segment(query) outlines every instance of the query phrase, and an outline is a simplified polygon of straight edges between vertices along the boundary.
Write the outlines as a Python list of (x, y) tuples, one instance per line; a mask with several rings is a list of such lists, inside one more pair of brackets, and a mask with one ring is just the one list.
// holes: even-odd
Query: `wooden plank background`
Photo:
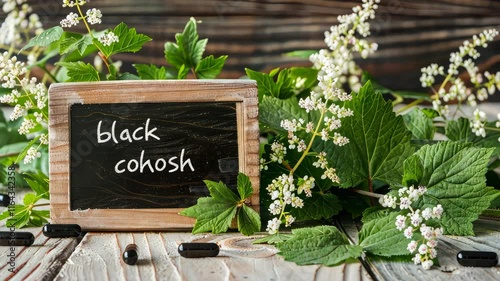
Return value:
[[(165, 65), (163, 52), (165, 41), (174, 41), (174, 34), (181, 31), (191, 15), (204, 22), (199, 25), (200, 38), (209, 38), (206, 54), (229, 55), (222, 78), (237, 78), (243, 76), (245, 67), (267, 71), (273, 68), (294, 65), (309, 65), (309, 61), (281, 56), (283, 53), (299, 49), (324, 49), (324, 31), (337, 22), (336, 15), (350, 13), (352, 7), (361, 1), (343, 0), (313, 0), (309, 1), (285, 0), (209, 0), (205, 1), (183, 0), (101, 0), (91, 2), (86, 6), (100, 8), (104, 16), (101, 28), (113, 27), (122, 21), (153, 38), (139, 53), (121, 55), (116, 57), (124, 62), (124, 69), (131, 69), (130, 62)], [(377, 17), (372, 23), (372, 39), (379, 43), (379, 50), (371, 59), (360, 62), (364, 68), (369, 71), (382, 83), (396, 89), (419, 90), (420, 68), (435, 62), (447, 66), (450, 52), (455, 51), (464, 40), (487, 28), (500, 28), (500, 0), (383, 0), (377, 13)], [(51, 1), (29, 0), (47, 27), (58, 24), (72, 9), (61, 7), (61, 1)], [(500, 70), (500, 35), (483, 53), (479, 61), (483, 68), (487, 67), (494, 71)]]

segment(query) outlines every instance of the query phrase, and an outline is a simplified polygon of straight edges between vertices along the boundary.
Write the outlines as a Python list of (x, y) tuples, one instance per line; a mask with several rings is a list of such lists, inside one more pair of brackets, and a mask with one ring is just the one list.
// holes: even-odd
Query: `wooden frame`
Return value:
[(68, 83), (52, 84), (49, 90), (49, 100), (50, 120), (49, 124), (50, 138), (49, 142), (50, 168), (51, 217), (52, 223), (75, 223), (80, 225), (83, 230), (99, 230), (103, 231), (122, 230), (169, 230), (193, 227), (194, 219), (179, 215), (180, 208), (164, 209), (102, 209), (70, 210), (70, 113), (70, 106), (75, 103), (88, 104), (117, 103), (138, 103), (185, 102), (236, 102), (237, 111), (238, 141), (238, 157), (239, 171), (247, 174), (250, 178), (255, 192), (249, 203), (254, 209), (259, 210), (259, 140), (257, 88), (253, 81), (245, 80), (165, 80), (161, 81), (122, 81), (79, 83)]

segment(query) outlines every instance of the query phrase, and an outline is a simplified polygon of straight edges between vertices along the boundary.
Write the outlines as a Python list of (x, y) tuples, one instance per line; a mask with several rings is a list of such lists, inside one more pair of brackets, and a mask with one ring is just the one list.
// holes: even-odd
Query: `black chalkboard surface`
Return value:
[(70, 106), (70, 141), (71, 145), (70, 178), (70, 210), (101, 209), (168, 208), (181, 208), (194, 205), (199, 197), (209, 195), (203, 180), (221, 181), (230, 186), (235, 185), (238, 171), (238, 139), (236, 102), (164, 102), (162, 103), (140, 103), (74, 104)]

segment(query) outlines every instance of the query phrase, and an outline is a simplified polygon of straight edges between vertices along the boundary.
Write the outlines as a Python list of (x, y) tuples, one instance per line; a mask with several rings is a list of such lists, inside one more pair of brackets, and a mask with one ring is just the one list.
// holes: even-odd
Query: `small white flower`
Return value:
[(396, 228), (401, 231), (402, 230), (406, 227), (406, 217), (402, 215), (398, 215), (396, 219)]
[(278, 218), (273, 218), (273, 219), (268, 221), (268, 224), (266, 230), (271, 235), (276, 234), (278, 232), (281, 222)]
[(418, 244), (418, 242), (414, 240), (413, 240), (408, 244), (407, 248), (410, 253), (412, 253), (416, 251)]
[(295, 218), (294, 217), (290, 215), (286, 215), (285, 218), (285, 227), (289, 227), (295, 220)]
[(65, 19), (61, 20), (60, 24), (62, 28), (63, 27), (70, 27), (78, 25), (79, 21), (79, 17), (78, 14), (71, 12), (71, 13), (67, 15)]
[(404, 236), (409, 239), (411, 239), (413, 235), (413, 227), (410, 226), (404, 230)]
[(423, 269), (428, 270), (433, 266), (433, 261), (431, 260), (425, 260), (427, 261), (423, 261), (422, 264)]
[(119, 37), (115, 35), (112, 31), (108, 31), (108, 32), (102, 35), (98, 38), (98, 41), (102, 43), (105, 46), (110, 46), (111, 44), (119, 42)]
[(100, 10), (95, 8), (94, 8), (87, 10), (86, 15), (87, 15), (87, 19), (86, 17), (88, 23), (93, 25), (95, 24), (99, 24), (102, 22), (101, 17), (102, 19), (102, 14)]
[(428, 249), (427, 245), (423, 244), (421, 244), (418, 249), (418, 252), (422, 255), (428, 254), (427, 253)]
[(437, 206), (433, 208), (432, 213), (432, 217), (437, 219), (441, 218), (442, 215), (444, 211), (442, 206), (443, 205), (439, 204)]

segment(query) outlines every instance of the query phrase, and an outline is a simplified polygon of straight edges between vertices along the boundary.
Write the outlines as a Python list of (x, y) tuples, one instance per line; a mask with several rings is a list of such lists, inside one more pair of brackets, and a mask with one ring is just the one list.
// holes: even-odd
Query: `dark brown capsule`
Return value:
[(210, 257), (214, 257), (218, 255), (219, 253), (219, 246), (215, 243), (181, 243), (178, 248), (178, 251), (180, 255), (186, 258), (193, 258)]
[(43, 228), (43, 234), (47, 237), (54, 238), (73, 237), (77, 237), (81, 235), (81, 227), (77, 224), (46, 224)]
[(125, 263), (129, 265), (135, 265), (138, 259), (138, 250), (137, 245), (133, 244), (129, 244), (125, 249), (125, 250), (123, 253), (122, 258)]
[(473, 251), (460, 251), (457, 255), (457, 260), (459, 264), (463, 266), (482, 267), (492, 267), (498, 265), (498, 257), (497, 253), (493, 252)]
[(2, 231), (1, 233), (0, 231), (0, 246), (29, 246), (33, 244), (35, 240), (35, 239), (34, 235), (30, 232), (7, 231), (6, 231)]

